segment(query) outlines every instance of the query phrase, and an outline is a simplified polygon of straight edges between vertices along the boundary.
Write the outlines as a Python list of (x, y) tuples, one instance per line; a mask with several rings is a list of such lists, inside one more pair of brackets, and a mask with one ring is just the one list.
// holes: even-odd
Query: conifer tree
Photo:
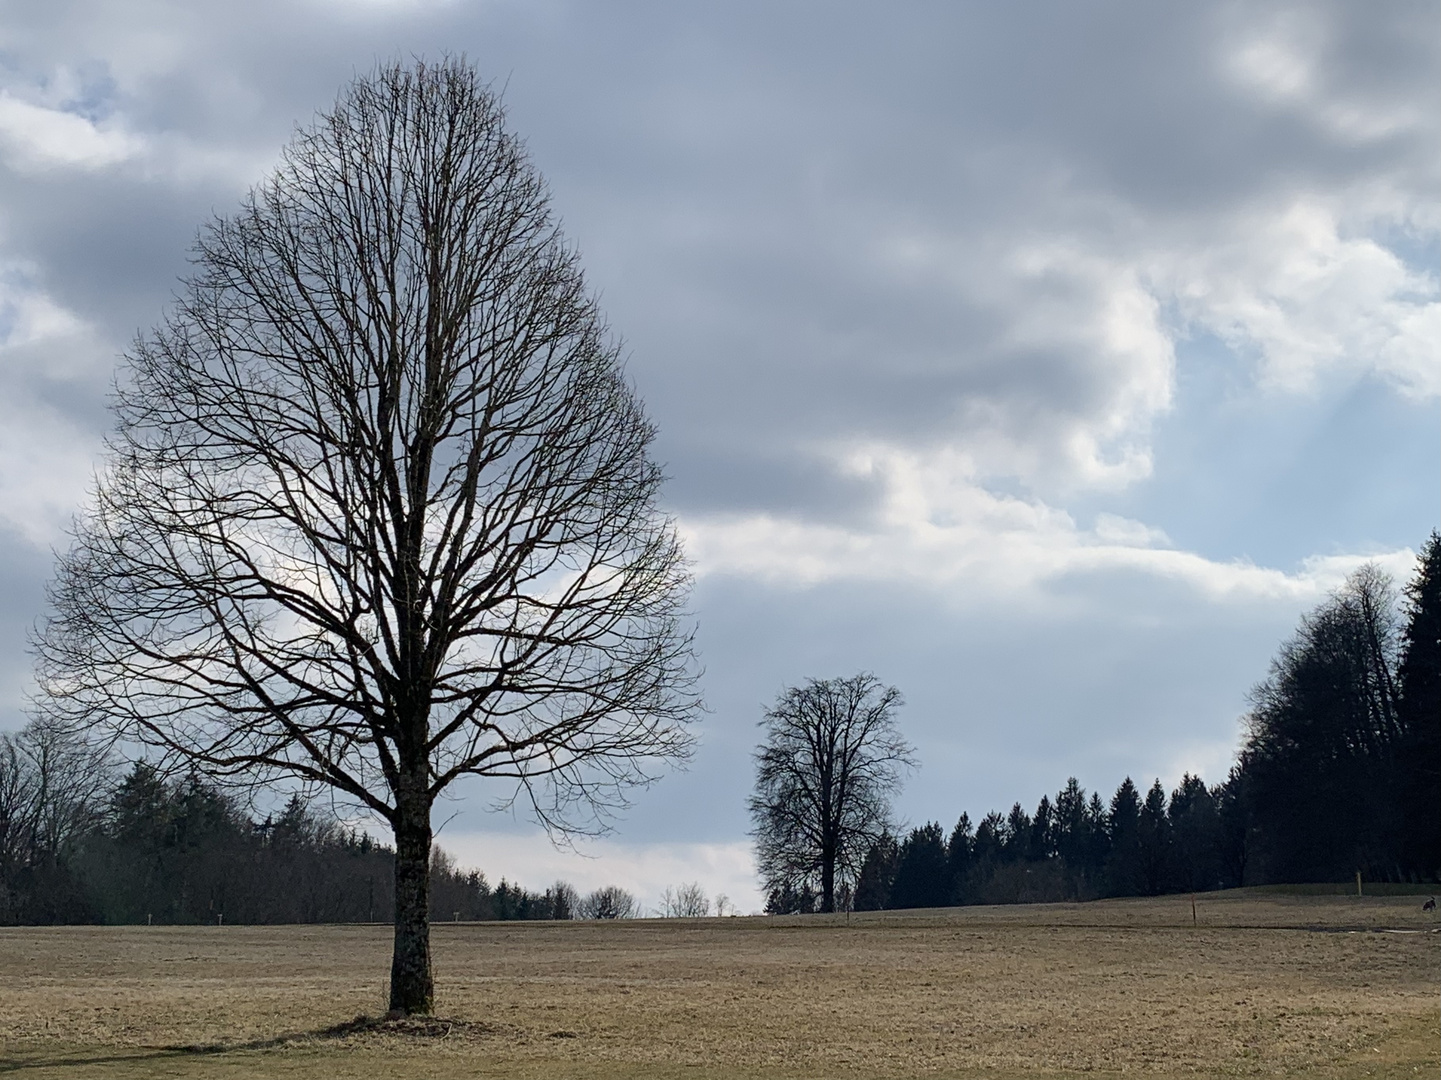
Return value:
[(1434, 880), (1441, 875), (1441, 533), (1433, 531), (1419, 556), (1417, 570), (1406, 590), (1408, 613), (1402, 640), (1402, 656), (1398, 671), (1399, 717), (1402, 731), (1397, 749), (1398, 774), (1395, 786), (1401, 805), (1402, 858), (1409, 872)]
[(1166, 890), (1169, 874), (1171, 842), (1166, 793), (1158, 778), (1148, 791), (1139, 814), (1138, 835), (1144, 890), (1147, 895), (1156, 895)]
[(1128, 775), (1123, 781), (1112, 798), (1107, 822), (1110, 846), (1106, 867), (1106, 889), (1112, 895), (1121, 896), (1138, 895), (1142, 889), (1144, 880), (1141, 864), (1140, 829), (1141, 799), (1133, 782)]
[(944, 834), (938, 823), (928, 823), (912, 830), (901, 848), (894, 882), (891, 892), (889, 908), (912, 908), (945, 906), (949, 901), (950, 883)]

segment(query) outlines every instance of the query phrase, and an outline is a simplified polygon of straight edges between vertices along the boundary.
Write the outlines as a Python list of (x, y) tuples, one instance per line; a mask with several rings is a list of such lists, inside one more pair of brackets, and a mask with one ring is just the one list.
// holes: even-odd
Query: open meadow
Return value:
[(1441, 923), (1414, 897), (1306, 896), (1240, 891), (1197, 896), (1195, 926), (1189, 897), (835, 916), (574, 923), (439, 924), (434, 931), (438, 1021), (367, 1024), (355, 1020), (381, 1012), (390, 945), (388, 927), (376, 926), (0, 928), (0, 1074), (22, 1077), (484, 1077), (1181, 1076), (1434, 1077), (1441, 1071)]

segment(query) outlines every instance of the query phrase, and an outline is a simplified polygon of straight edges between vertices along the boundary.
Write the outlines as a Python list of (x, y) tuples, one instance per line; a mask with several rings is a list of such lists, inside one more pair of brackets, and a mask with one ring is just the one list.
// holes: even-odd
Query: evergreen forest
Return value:
[[(77, 923), (140, 924), (390, 922), (393, 918), (393, 849), (316, 811), (295, 794), (278, 813), (256, 820), (237, 796), (195, 775), (170, 782), (142, 762), (111, 787), (86, 750), (34, 725), (15, 737), (0, 736), (0, 925)], [(493, 888), (481, 872), (459, 870), (444, 850), (436, 848), (431, 859), (430, 888), (432, 919), (486, 920), (571, 918), (578, 901), (573, 889), (562, 883), (538, 893), (503, 880)]]
[[(856, 910), (1072, 900), (1199, 891), (1252, 885), (1340, 882), (1436, 882), (1441, 868), (1441, 535), (1433, 531), (1402, 594), (1373, 564), (1360, 567), (1333, 595), (1302, 619), (1295, 635), (1280, 647), (1266, 679), (1253, 690), (1239, 757), (1223, 782), (1212, 784), (1188, 773), (1169, 794), (1158, 779), (1143, 790), (1128, 776), (1108, 798), (1069, 779), (1055, 795), (1043, 795), (1030, 813), (1020, 802), (973, 822), (965, 812), (949, 831), (932, 821), (896, 837), (887, 833), (869, 848), (848, 900)], [(777, 914), (816, 910), (817, 890), (804, 884), (772, 889), (766, 909)]]

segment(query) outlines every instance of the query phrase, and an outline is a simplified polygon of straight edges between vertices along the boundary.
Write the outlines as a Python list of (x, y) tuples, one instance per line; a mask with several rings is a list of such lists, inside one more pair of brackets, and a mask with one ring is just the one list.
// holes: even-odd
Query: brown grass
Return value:
[(1441, 1074), (1441, 925), (1412, 897), (1287, 896), (1240, 892), (1199, 896), (1194, 927), (1188, 898), (804, 918), (647, 921), (618, 924), (440, 924), (435, 929), (439, 1021), (356, 1022), (381, 1011), (389, 941), (384, 927), (65, 928), (0, 930), (0, 1073), (28, 1077), (456, 1077), (1207, 1076), (1409, 1077)]

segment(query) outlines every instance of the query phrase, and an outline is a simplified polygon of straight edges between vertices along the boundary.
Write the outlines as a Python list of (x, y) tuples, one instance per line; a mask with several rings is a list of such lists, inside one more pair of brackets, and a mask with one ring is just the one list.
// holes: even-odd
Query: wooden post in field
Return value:
[(1361, 872), (1358, 868), (1356, 872), (1356, 895), (1359, 897), (1363, 895), (1362, 888), (1362, 881)]
[(1194, 928), (1197, 924), (1197, 916), (1195, 896), (1192, 893), (1191, 900), (1191, 908)]
[(147, 926), (152, 925), (152, 914), (147, 913)]
[(223, 913), (217, 913), (217, 926), (223, 926)]

